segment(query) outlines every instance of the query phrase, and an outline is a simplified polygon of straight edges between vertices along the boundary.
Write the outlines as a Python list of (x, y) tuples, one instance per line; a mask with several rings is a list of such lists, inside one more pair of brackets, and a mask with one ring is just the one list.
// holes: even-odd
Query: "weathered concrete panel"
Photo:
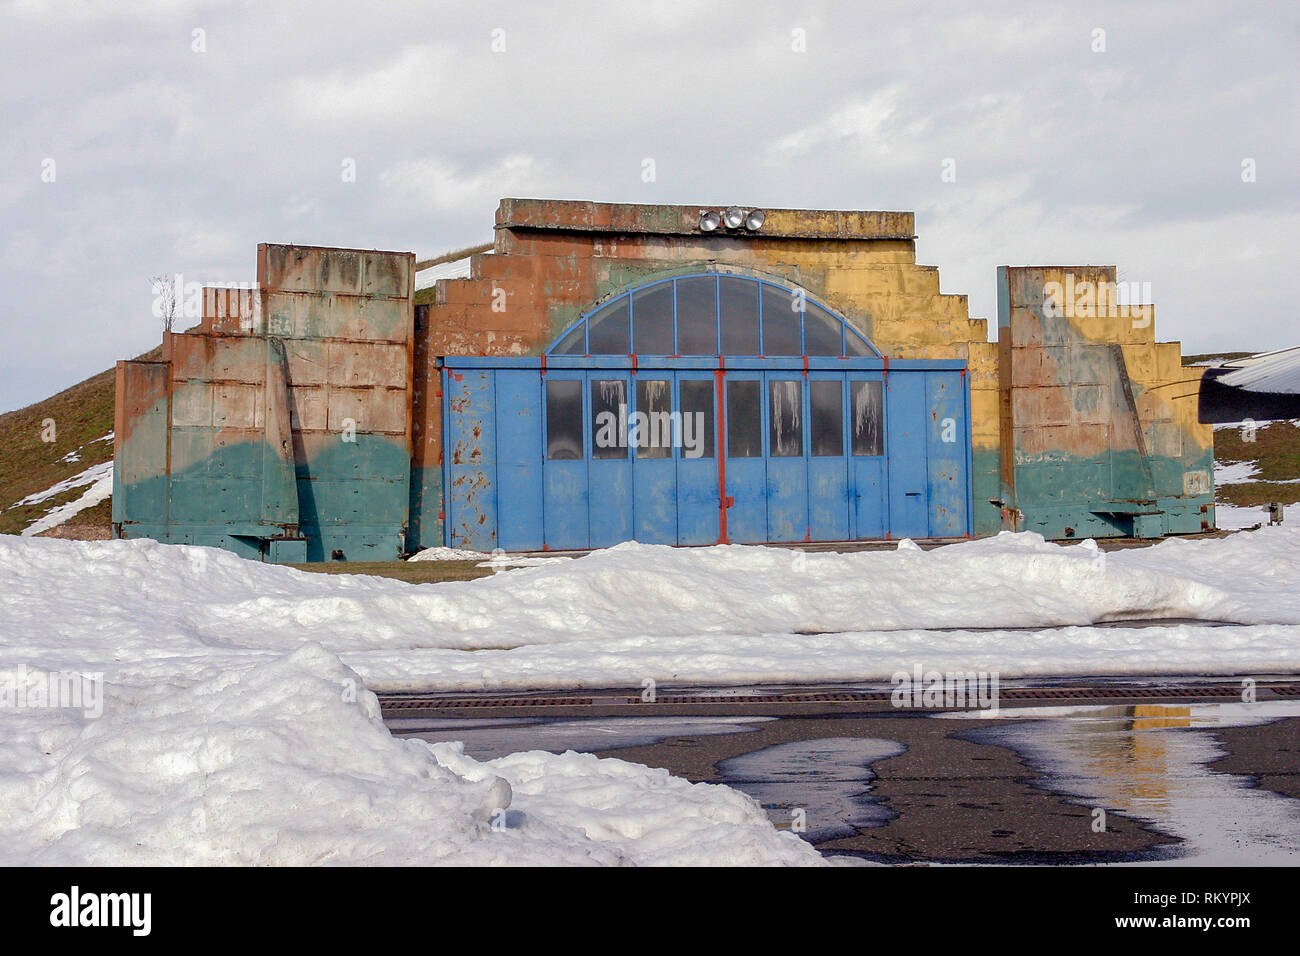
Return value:
[(1145, 533), (1157, 525), (1168, 531), (1198, 531), (1212, 492), (1200, 479), (1189, 482), (1185, 476), (1203, 474), (1212, 468), (1212, 431), (1196, 422), (1196, 388), (1187, 386), (1199, 373), (1182, 368), (1178, 343), (1154, 343), (1152, 307), (1119, 305), (1114, 293), (1115, 267), (1003, 267), (998, 270), (1003, 434), (1011, 439), (1002, 471), (1003, 493), (1019, 526), (1054, 537)]
[[(412, 254), (265, 245), (259, 248), (259, 290), (209, 290), (205, 295), (205, 322), (188, 333), (164, 335), (164, 358), (148, 387), (159, 393), (146, 410), (135, 397), (144, 390), (134, 369), (122, 368), (118, 410), (122, 435), (149, 433), (147, 441), (122, 440), (114, 495), (124, 502), (120, 534), (217, 545), (272, 560), (336, 553), (377, 558), (395, 558), (404, 546), (409, 484)], [(265, 327), (227, 320), (260, 311)]]

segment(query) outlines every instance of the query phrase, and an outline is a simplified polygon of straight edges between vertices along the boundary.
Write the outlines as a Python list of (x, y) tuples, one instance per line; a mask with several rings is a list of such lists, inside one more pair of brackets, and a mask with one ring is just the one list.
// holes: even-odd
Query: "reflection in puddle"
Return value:
[(776, 826), (790, 829), (800, 819), (807, 828), (800, 835), (813, 843), (854, 834), (858, 828), (881, 825), (896, 815), (866, 793), (875, 777), (869, 766), (876, 761), (901, 754), (906, 748), (893, 741), (876, 739), (828, 738), (785, 743), (718, 762), (720, 781), (759, 800)]
[(1279, 718), (1300, 715), (1300, 705), (1289, 701), (1251, 704), (1205, 704), (1003, 710), (999, 715), (1017, 722), (970, 731), (960, 735), (972, 741), (1011, 747), (1047, 778), (1043, 785), (1072, 795), (1088, 806), (1124, 812), (1186, 842), (1166, 852), (1173, 861), (1201, 865), (1294, 865), (1300, 855), (1300, 802), (1257, 788), (1249, 777), (1211, 771), (1207, 765), (1226, 753), (1203, 729), (1266, 723)]
[(620, 748), (652, 745), (669, 738), (734, 733), (756, 729), (757, 725), (773, 719), (769, 717), (682, 717), (676, 718), (650, 717), (565, 720), (537, 718), (467, 720), (463, 719), (391, 719), (386, 722), (395, 735), (424, 739), (433, 742), (454, 740), (463, 742), (466, 753), (478, 760), (493, 759), (521, 751), (542, 750), (559, 753), (569, 750), (594, 753)]

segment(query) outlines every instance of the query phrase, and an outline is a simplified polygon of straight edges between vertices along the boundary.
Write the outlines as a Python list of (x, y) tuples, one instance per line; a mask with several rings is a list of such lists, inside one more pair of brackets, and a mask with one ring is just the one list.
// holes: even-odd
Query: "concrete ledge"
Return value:
[(702, 233), (699, 227), (699, 213), (705, 209), (721, 211), (729, 204), (677, 205), (628, 204), (565, 200), (514, 199), (502, 199), (498, 208), (496, 222), (498, 228), (529, 230), (639, 234), (819, 239), (824, 240), (914, 240), (914, 214), (909, 212), (772, 209), (762, 207), (766, 213), (766, 221), (758, 232), (720, 228), (713, 233)]

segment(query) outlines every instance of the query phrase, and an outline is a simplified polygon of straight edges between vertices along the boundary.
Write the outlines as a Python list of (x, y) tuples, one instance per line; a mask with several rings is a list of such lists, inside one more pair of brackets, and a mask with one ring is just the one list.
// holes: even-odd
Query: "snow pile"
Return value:
[[(889, 678), (899, 657), (908, 666), (966, 649), (1005, 674), (1127, 673), (1150, 666), (1163, 673), (1177, 664), (1168, 649), (1179, 646), (1184, 666), (1217, 670), (1300, 664), (1300, 531), (1274, 528), (1219, 540), (1169, 541), (1154, 547), (1103, 554), (1090, 542), (1062, 548), (1032, 534), (1007, 535), (935, 549), (841, 554), (739, 546), (687, 549), (628, 544), (580, 558), (468, 581), (422, 586), (371, 577), (316, 574), (251, 562), (218, 550), (133, 541), (81, 542), (0, 537), (0, 662), (105, 670), (120, 682), (191, 681), (315, 642), (340, 655), (375, 689), (571, 686), (656, 680), (815, 680)], [(1090, 628), (1093, 623), (1124, 618), (1191, 618), (1235, 622), (1249, 628), (1128, 630)]]
[(11, 508), (41, 503), (73, 489), (89, 486), (78, 498), (56, 507), (33, 522), (22, 531), (23, 536), (36, 535), (62, 524), (80, 512), (97, 505), (111, 496), (113, 479), (113, 462), (109, 460), (89, 467), (76, 475), (63, 480), (40, 492), (29, 495), (9, 506)]
[(1214, 483), (1215, 487), (1231, 484), (1245, 483), (1255, 480), (1259, 471), (1259, 463), (1254, 461), (1232, 462), (1215, 461), (1214, 466)]
[(1216, 525), (1219, 530), (1234, 531), (1254, 529), (1268, 524), (1270, 517), (1266, 508), (1262, 506), (1246, 506), (1240, 507), (1217, 502), (1214, 504)]
[[(819, 860), (806, 843), (772, 828), (755, 802), (724, 787), (690, 784), (660, 771), (587, 755), (529, 753), (475, 762), (454, 746), (393, 739), (380, 721), (372, 690), (626, 686), (640, 691), (642, 680), (689, 682), (880, 680), (919, 664), (931, 669), (997, 670), (1005, 677), (1054, 674), (1257, 673), (1300, 669), (1300, 531), (1276, 528), (1215, 540), (1171, 540), (1154, 547), (1103, 554), (1092, 541), (1062, 548), (1032, 534), (1006, 535), (924, 551), (905, 541), (896, 551), (841, 554), (730, 546), (685, 550), (635, 544), (469, 582), (419, 586), (380, 578), (315, 574), (251, 562), (219, 550), (133, 541), (83, 542), (0, 536), (0, 686), (40, 687), (54, 671), (104, 674), (103, 717), (70, 708), (0, 705), (0, 863), (799, 863)], [(1099, 628), (1094, 623), (1125, 617), (1185, 617), (1237, 621), (1228, 627)]]
[(560, 563), (571, 560), (571, 556), (563, 555), (532, 557), (512, 555), (502, 550), (486, 553), (470, 550), (445, 547), (435, 547), (420, 551), (407, 558), (408, 561), (475, 561), (479, 567), (505, 570), (516, 567), (529, 567)]
[(774, 830), (755, 801), (726, 787), (687, 783), (663, 771), (590, 755), (525, 753), (490, 762), (475, 762), (454, 745), (393, 738), (381, 722), (377, 701), (355, 674), (322, 648), (309, 646), (277, 660), (213, 677), (185, 689), (136, 694), (109, 687), (109, 710), (101, 720), (80, 720), (74, 710), (0, 710), (0, 864), (19, 865), (606, 864), (817, 864), (819, 855), (795, 835)]
[(433, 547), (418, 552), (410, 556), (407, 560), (412, 561), (484, 561), (493, 558), (492, 554), (470, 550), (445, 547)]

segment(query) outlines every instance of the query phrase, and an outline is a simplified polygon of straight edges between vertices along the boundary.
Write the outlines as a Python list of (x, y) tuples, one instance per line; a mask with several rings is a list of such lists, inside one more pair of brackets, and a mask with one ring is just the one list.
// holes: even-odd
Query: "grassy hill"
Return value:
[[(91, 466), (112, 460), (113, 442), (102, 440), (113, 432), (115, 371), (107, 370), (28, 407), (0, 415), (0, 533), (16, 534), (56, 506), (78, 499), (86, 487), (72, 487), (38, 503), (21, 505), (15, 503), (78, 475)], [(106, 501), (73, 517), (68, 524), (52, 532), (62, 536), (106, 537), (111, 525), (111, 501)], [(160, 348), (140, 357), (155, 360), (162, 354)], [(54, 442), (42, 440), (50, 435), (47, 421), (52, 420)]]
[[(1253, 464), (1257, 470), (1251, 479), (1224, 484), (1216, 482), (1215, 501), (1241, 507), (1258, 507), (1274, 501), (1289, 505), (1300, 503), (1300, 427), (1290, 421), (1261, 423), (1255, 430), (1246, 430), (1234, 425), (1223, 425), (1215, 427), (1215, 459), (1218, 464)], [(1226, 352), (1184, 356), (1184, 363), (1213, 365), (1254, 354), (1249, 352)], [(1296, 517), (1291, 517), (1286, 523), (1296, 522)]]
[[(1236, 426), (1215, 428), (1215, 458), (1218, 463), (1253, 463), (1258, 470), (1250, 480), (1229, 484), (1216, 484), (1216, 500), (1241, 507), (1259, 506), (1271, 502), (1294, 504), (1300, 500), (1300, 426), (1287, 420), (1260, 425), (1252, 432)], [(1296, 519), (1287, 518), (1288, 525)]]

